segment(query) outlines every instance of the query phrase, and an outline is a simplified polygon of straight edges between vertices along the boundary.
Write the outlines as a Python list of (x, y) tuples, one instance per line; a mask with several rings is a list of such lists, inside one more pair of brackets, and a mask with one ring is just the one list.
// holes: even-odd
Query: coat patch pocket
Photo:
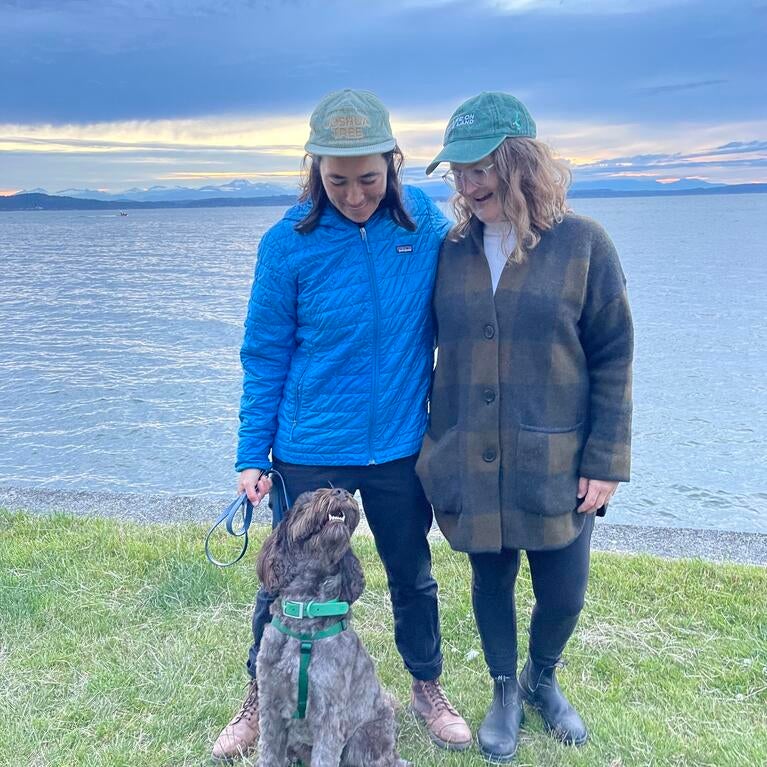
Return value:
[(515, 500), (519, 507), (527, 513), (549, 516), (557, 516), (574, 511), (573, 499), (577, 497), (578, 475), (584, 439), (583, 425), (579, 424), (571, 428), (546, 430), (533, 427), (522, 426), (518, 432), (515, 479)]
[(416, 469), (428, 499), (436, 511), (449, 514), (457, 514), (461, 512), (460, 451), (460, 435), (457, 425), (447, 430), (440, 438), (435, 440), (429, 433), (425, 434), (423, 445), (417, 462)]

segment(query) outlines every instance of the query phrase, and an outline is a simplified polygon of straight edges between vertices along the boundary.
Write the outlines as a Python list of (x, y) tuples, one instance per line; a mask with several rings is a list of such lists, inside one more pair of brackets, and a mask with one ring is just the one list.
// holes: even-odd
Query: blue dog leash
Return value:
[[(221, 514), (214, 523), (207, 535), (205, 541), (205, 551), (207, 559), (210, 563), (219, 567), (228, 567), (240, 561), (246, 553), (249, 541), (248, 531), (252, 521), (253, 511), (253, 505), (244, 491), (240, 496), (231, 503)], [(226, 530), (231, 536), (243, 538), (243, 544), (239, 555), (234, 559), (228, 562), (222, 562), (214, 558), (210, 552), (210, 540), (214, 532), (224, 522)], [(272, 477), (273, 485), (270, 495), (272, 511), (272, 526), (275, 527), (281, 521), (290, 505), (289, 499), (284, 479), (278, 471), (271, 469), (263, 474)], [(242, 523), (239, 528), (235, 528), (235, 520), (242, 509)]]

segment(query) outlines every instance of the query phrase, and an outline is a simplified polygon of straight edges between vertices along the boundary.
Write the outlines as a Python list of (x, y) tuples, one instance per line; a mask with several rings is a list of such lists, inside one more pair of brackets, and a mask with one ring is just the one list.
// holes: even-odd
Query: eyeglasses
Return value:
[(489, 172), (494, 166), (494, 162), (483, 167), (471, 168), (467, 170), (450, 170), (442, 175), (443, 180), (452, 188), (459, 191), (463, 189), (467, 183), (471, 183), (474, 187), (483, 187), (487, 185), (489, 180)]

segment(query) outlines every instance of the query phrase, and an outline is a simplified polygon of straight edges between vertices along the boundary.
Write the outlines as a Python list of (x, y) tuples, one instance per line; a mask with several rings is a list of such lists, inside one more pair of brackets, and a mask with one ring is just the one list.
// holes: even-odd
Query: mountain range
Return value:
[[(145, 189), (136, 188), (117, 193), (85, 189), (66, 189), (50, 194), (44, 189), (25, 190), (8, 196), (0, 196), (0, 211), (23, 210), (129, 209), (146, 208), (258, 206), (273, 205), (286, 206), (295, 202), (297, 189), (285, 186), (236, 180), (220, 186), (208, 185), (196, 188), (155, 186)], [(575, 182), (567, 195), (572, 198), (587, 197), (617, 197), (763, 193), (767, 192), (767, 184), (744, 184), (736, 185), (714, 184), (697, 179), (681, 179), (674, 182), (660, 183), (651, 179), (608, 179)], [(424, 179), (411, 170), (405, 177), (406, 183), (415, 183), (436, 200), (447, 200), (451, 192), (441, 178)]]
[(112, 201), (154, 202), (165, 201), (185, 201), (209, 199), (226, 199), (281, 196), (286, 195), (295, 196), (295, 188), (265, 183), (253, 183), (243, 179), (238, 179), (219, 186), (209, 185), (195, 188), (180, 186), (153, 186), (145, 189), (139, 188), (132, 188), (122, 192), (112, 193), (101, 190), (85, 189), (66, 189), (50, 192), (45, 189), (39, 188), (19, 192), (16, 194), (43, 194), (51, 196), (93, 200)]
[[(114, 193), (101, 190), (70, 188), (51, 192), (41, 188), (20, 191), (16, 194), (44, 194), (52, 196), (94, 200), (147, 202), (266, 197), (295, 195), (297, 188), (269, 183), (253, 183), (244, 179), (238, 179), (219, 186), (207, 185), (199, 187), (170, 186), (153, 186), (146, 189), (134, 188)], [(571, 193), (599, 190), (624, 191), (669, 191), (726, 186), (722, 184), (712, 184), (703, 180), (686, 178), (662, 184), (652, 179), (622, 179), (575, 181), (571, 187)], [(436, 198), (447, 197), (450, 193), (441, 177), (425, 178), (416, 171), (409, 171), (405, 177), (405, 182), (417, 185)]]

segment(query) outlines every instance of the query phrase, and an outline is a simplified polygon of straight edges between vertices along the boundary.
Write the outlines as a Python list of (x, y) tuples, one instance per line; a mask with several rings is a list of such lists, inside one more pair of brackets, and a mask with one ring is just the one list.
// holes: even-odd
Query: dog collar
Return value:
[(317, 602), (313, 600), (306, 602), (301, 602), (290, 600), (282, 600), (282, 612), (284, 616), (299, 619), (307, 618), (330, 617), (346, 615), (349, 611), (349, 605), (347, 602), (335, 599), (325, 602)]

